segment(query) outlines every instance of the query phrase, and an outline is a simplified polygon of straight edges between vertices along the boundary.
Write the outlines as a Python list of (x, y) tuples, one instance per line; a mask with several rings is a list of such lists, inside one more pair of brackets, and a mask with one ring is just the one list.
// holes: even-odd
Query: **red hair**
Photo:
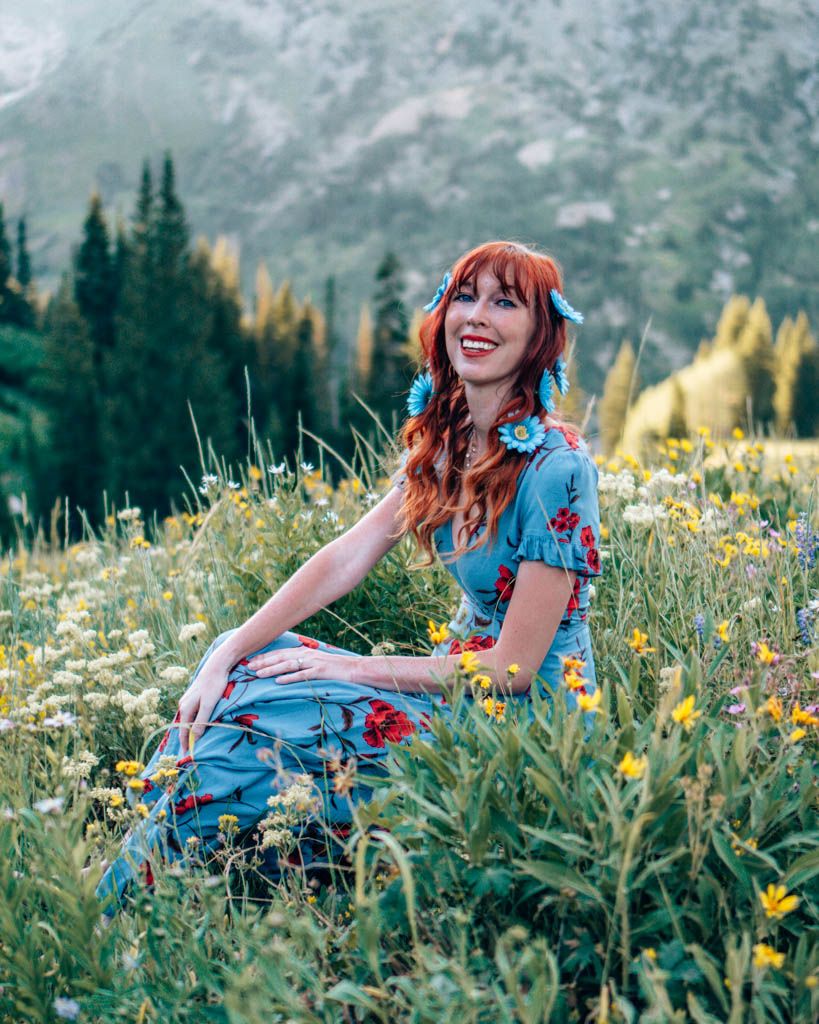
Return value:
[[(528, 454), (509, 450), (500, 440), (497, 428), (512, 416), (516, 421), (534, 414), (545, 422), (547, 415), (537, 393), (544, 370), (551, 370), (565, 350), (567, 339), (566, 322), (551, 303), (550, 290), (563, 291), (559, 268), (551, 258), (519, 244), (499, 241), (487, 243), (462, 256), (452, 269), (452, 278), (439, 304), (422, 323), (420, 330), (421, 347), (433, 381), (434, 395), (423, 411), (405, 422), (401, 439), (408, 452), (403, 504), (400, 512), (402, 529), (412, 531), (418, 547), (432, 561), (434, 531), (462, 510), (465, 514), (466, 543), (455, 537), (455, 556), (470, 548), (479, 547), (487, 538), (496, 540), (499, 518), (514, 498), (517, 478)], [(532, 308), (536, 326), (508, 398), (490, 429), (487, 451), (466, 475), (463, 470), (471, 423), (463, 384), (453, 370), (446, 352), (444, 321), (451, 301), (467, 283), (474, 291), (478, 277), (485, 270), (495, 275), (505, 293), (514, 292), (519, 300)], [(483, 537), (475, 541), (476, 530), (486, 520), (487, 529)], [(551, 422), (562, 422), (554, 414), (550, 414)]]

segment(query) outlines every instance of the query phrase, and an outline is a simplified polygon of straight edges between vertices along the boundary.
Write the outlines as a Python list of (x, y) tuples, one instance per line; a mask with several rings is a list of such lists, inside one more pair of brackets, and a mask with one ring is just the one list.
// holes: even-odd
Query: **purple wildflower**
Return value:
[(705, 618), (703, 614), (698, 612), (694, 617), (694, 625), (699, 639), (702, 640), (704, 635), (705, 623)]

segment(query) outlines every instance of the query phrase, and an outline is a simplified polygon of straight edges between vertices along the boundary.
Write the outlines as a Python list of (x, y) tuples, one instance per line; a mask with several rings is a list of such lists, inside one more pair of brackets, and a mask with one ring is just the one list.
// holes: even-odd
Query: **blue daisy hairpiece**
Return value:
[(567, 366), (562, 357), (558, 357), (553, 368), (553, 375), (559, 392), (562, 396), (566, 395), (570, 387), (570, 383), (567, 373)]
[(546, 437), (546, 428), (537, 416), (533, 415), (517, 422), (503, 424), (498, 430), (500, 440), (506, 445), (508, 449), (526, 453), (530, 453), (536, 450)]
[(424, 311), (431, 312), (435, 310), (443, 297), (448, 287), (451, 280), (451, 275), (448, 271), (444, 276), (443, 280), (431, 302), (427, 304), (423, 307)]
[(582, 324), (584, 320), (583, 314), (576, 310), (569, 304), (565, 298), (557, 289), (553, 288), (550, 292), (550, 296), (553, 304), (558, 313), (564, 318), (578, 324)]
[(434, 383), (431, 375), (428, 371), (417, 376), (411, 385), (407, 400), (408, 414), (412, 417), (420, 415), (426, 408), (434, 394)]

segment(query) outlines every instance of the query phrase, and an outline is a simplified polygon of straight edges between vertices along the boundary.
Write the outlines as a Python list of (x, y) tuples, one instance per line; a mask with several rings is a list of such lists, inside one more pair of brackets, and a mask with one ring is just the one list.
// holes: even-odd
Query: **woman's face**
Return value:
[(498, 397), (504, 397), (513, 384), (527, 348), (535, 333), (535, 315), (531, 306), (520, 301), (510, 281), (505, 294), (500, 282), (490, 270), (484, 270), (478, 275), (474, 285), (464, 284), (449, 303), (444, 322), (447, 355), (457, 375), (468, 385), (483, 389), (494, 389)]

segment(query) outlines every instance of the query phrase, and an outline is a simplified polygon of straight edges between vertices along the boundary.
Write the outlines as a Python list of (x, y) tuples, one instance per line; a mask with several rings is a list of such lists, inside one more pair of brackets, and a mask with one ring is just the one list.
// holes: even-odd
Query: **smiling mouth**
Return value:
[(474, 352), (488, 352), (493, 350), (497, 347), (496, 343), (492, 342), (487, 339), (471, 336), (464, 336), (461, 340), (461, 346), (464, 350)]

